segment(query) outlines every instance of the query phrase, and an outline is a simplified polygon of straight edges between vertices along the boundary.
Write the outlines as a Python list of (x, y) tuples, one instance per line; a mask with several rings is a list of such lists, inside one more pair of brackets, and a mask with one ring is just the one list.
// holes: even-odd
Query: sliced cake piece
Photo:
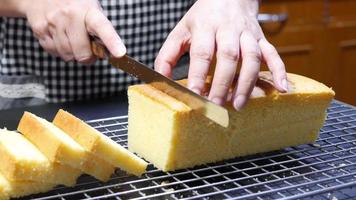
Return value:
[[(92, 155), (61, 130), (49, 122), (30, 113), (25, 112), (25, 113), (20, 122), (18, 130), (23, 132), (34, 144), (38, 145), (38, 148), (52, 161), (56, 163), (54, 172), (48, 176), (48, 180), (57, 176), (61, 176), (60, 178), (63, 184), (67, 186), (74, 186), (77, 178), (81, 175), (81, 171), (94, 177), (102, 181), (107, 181), (116, 169), (110, 164), (97, 157)], [(25, 127), (32, 123), (33, 130), (27, 127)], [(45, 137), (41, 138), (41, 133)], [(50, 148), (48, 144), (52, 144)]]
[(51, 165), (48, 159), (30, 142), (22, 135), (18, 133), (2, 129), (0, 129), (0, 171), (5, 175), (7, 179), (14, 180), (35, 180), (39, 181), (45, 179), (49, 173), (51, 169)]
[(6, 200), (10, 198), (17, 198), (39, 193), (47, 192), (54, 188), (55, 184), (41, 182), (27, 181), (11, 181), (7, 179), (6, 179), (4, 175), (0, 173), (0, 200)]
[(58, 163), (52, 163), (30, 142), (21, 134), (3, 129), (0, 129), (0, 170), (2, 174), (6, 176), (6, 178), (12, 181), (29, 180), (34, 181), (51, 183), (60, 185), (73, 186), (81, 173), (80, 170)]
[(59, 185), (64, 185), (69, 187), (73, 187), (75, 185), (78, 178), (82, 173), (83, 172), (79, 169), (74, 168), (57, 162), (53, 162), (52, 165), (51, 173), (48, 175), (46, 179), (40, 181), (42, 182), (55, 183)]
[(25, 135), (25, 137), (29, 139), (50, 161), (65, 164), (74, 168), (81, 169), (83, 164), (85, 160), (86, 151), (76, 142), (70, 137), (66, 134), (60, 129), (51, 123), (46, 120), (28, 112), (25, 112), (22, 117), (18, 126), (18, 131)]
[(60, 109), (54, 118), (53, 123), (62, 130), (69, 135), (76, 141), (80, 144), (88, 151), (103, 159), (114, 166), (119, 168), (129, 173), (136, 175), (142, 175), (145, 171), (147, 166), (146, 162), (137, 156), (120, 145), (101, 133), (78, 118), (67, 112), (61, 109)]
[(83, 166), (83, 170), (85, 173), (90, 175), (101, 181), (106, 182), (110, 179), (111, 175), (115, 172), (115, 167), (109, 163), (95, 155), (89, 152), (88, 151), (87, 158), (87, 159), (84, 165)]
[[(129, 149), (151, 162), (157, 167), (165, 171), (170, 171), (241, 156), (263, 152), (271, 151), (307, 143), (313, 143), (318, 137), (319, 130), (324, 122), (327, 108), (335, 94), (331, 89), (321, 83), (305, 77), (288, 73), (289, 93), (282, 94), (274, 89), (272, 78), (270, 72), (260, 72), (257, 84), (249, 101), (245, 108), (238, 112), (233, 109), (231, 102), (227, 102), (225, 106), (229, 112), (230, 121), (228, 129), (221, 127), (203, 116), (198, 114), (185, 104), (147, 84), (131, 86), (128, 91), (129, 105), (128, 143)], [(185, 84), (185, 80), (180, 83)]]

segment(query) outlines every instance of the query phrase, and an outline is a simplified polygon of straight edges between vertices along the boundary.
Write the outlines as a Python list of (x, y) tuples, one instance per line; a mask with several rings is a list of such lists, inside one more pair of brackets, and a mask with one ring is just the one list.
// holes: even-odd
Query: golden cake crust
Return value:
[[(317, 81), (304, 76), (290, 73), (287, 73), (287, 77), (289, 86), (289, 91), (286, 93), (281, 93), (276, 90), (273, 83), (273, 78), (271, 73), (267, 71), (263, 71), (259, 73), (259, 77), (254, 88), (252, 93), (250, 99), (264, 98), (266, 97), (277, 98), (284, 95), (292, 95), (296, 93), (299, 95), (303, 95), (314, 94), (317, 92), (328, 97), (332, 97), (336, 94), (332, 89), (328, 87), (324, 84)], [(172, 110), (183, 112), (189, 112), (191, 109), (187, 105), (180, 101), (172, 97), (161, 91), (156, 89), (148, 84), (142, 84), (140, 85), (134, 85), (129, 87), (130, 90), (137, 91), (149, 98), (160, 103), (162, 105), (164, 105)], [(208, 90), (210, 87), (211, 80), (208, 76), (205, 90)], [(187, 85), (187, 79), (183, 79), (178, 81), (177, 82), (185, 86)], [(231, 106), (231, 101), (226, 102), (227, 106)]]

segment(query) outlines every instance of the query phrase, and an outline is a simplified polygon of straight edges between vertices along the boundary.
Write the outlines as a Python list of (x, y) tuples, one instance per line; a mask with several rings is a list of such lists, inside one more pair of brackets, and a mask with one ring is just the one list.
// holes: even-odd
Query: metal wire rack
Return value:
[[(48, 193), (31, 196), (31, 198), (46, 199), (133, 199), (225, 199), (229, 198), (238, 199), (356, 199), (356, 108), (334, 100), (328, 111), (328, 117), (324, 126), (321, 130), (319, 140), (314, 144), (304, 145), (287, 148), (283, 150), (228, 160), (222, 162), (204, 165), (194, 168), (165, 173), (150, 165), (146, 174), (139, 178), (127, 175), (118, 170), (108, 183), (102, 183), (88, 176), (80, 177), (76, 186), (72, 188), (64, 187), (58, 187)], [(121, 116), (112, 118), (93, 120), (88, 123), (117, 142), (126, 147), (127, 139), (127, 116)]]

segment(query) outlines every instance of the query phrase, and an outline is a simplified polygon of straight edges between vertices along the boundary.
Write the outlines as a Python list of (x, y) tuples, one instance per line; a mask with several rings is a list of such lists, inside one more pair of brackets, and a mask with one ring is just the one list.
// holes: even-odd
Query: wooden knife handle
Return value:
[(90, 40), (91, 48), (92, 51), (95, 56), (101, 59), (105, 59), (105, 58), (109, 57), (110, 53), (106, 47), (105, 46), (103, 42), (97, 37), (93, 35), (89, 35)]

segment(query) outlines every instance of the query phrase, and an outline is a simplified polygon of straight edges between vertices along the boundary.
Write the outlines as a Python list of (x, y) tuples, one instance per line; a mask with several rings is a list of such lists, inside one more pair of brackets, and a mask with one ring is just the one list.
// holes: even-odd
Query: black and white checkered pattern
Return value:
[[(60, 102), (91, 98), (102, 97), (113, 95), (118, 92), (139, 81), (123, 72), (110, 66), (106, 61), (97, 61), (93, 66), (86, 66), (73, 62), (65, 62), (58, 58), (53, 57), (44, 51), (35, 38), (28, 24), (25, 19), (2, 17), (0, 20), (0, 75), (10, 75), (14, 76), (29, 75), (34, 75), (41, 78), (46, 89), (46, 100), (50, 102)], [(153, 67), (154, 60), (157, 53), (169, 32), (194, 2), (193, 0), (184, 0), (180, 1), (172, 0), (102, 0), (100, 1), (105, 13), (111, 21), (126, 45), (128, 53), (127, 54)]]

